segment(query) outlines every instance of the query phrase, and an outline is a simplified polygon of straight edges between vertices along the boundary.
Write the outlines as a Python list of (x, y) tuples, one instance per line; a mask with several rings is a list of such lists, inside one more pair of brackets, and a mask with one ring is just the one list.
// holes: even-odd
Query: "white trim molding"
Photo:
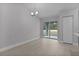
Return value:
[(24, 44), (29, 43), (32, 41), (39, 39), (39, 37), (32, 39), (24, 41), (25, 42), (22, 42), (9, 46), (2, 48), (0, 48), (0, 52), (3, 52), (11, 49), (19, 46)]

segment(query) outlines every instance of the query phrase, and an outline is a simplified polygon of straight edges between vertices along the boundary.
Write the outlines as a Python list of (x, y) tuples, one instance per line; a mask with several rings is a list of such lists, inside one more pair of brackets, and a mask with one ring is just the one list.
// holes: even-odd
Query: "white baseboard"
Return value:
[(73, 46), (79, 47), (78, 43), (73, 43)]
[(18, 43), (14, 45), (8, 46), (0, 49), (0, 52), (3, 52), (8, 50), (19, 46), (30, 42), (34, 40), (36, 40), (40, 38), (39, 37), (29, 40), (27, 40), (23, 42)]

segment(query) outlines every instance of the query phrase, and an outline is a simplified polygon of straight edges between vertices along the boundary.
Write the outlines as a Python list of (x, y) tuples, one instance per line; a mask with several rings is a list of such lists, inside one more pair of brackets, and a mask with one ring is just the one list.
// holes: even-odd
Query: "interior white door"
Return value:
[(63, 17), (63, 41), (67, 43), (72, 43), (72, 17), (70, 16), (71, 17), (67, 16), (69, 17)]

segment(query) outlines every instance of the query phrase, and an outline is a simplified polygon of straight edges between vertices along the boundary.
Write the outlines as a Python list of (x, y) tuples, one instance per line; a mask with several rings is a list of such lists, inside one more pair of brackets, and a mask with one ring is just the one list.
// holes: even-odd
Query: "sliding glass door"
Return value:
[(51, 21), (49, 22), (44, 22), (43, 29), (43, 37), (48, 38), (50, 38), (57, 39), (58, 34), (57, 36), (58, 32), (58, 25), (57, 21)]
[(44, 22), (43, 29), (43, 36), (49, 38), (49, 22)]
[(52, 22), (48, 22), (50, 23), (49, 28), (49, 38), (52, 38), (57, 39), (57, 33), (58, 35), (57, 31), (58, 33), (57, 25), (58, 27), (57, 21), (50, 21)]

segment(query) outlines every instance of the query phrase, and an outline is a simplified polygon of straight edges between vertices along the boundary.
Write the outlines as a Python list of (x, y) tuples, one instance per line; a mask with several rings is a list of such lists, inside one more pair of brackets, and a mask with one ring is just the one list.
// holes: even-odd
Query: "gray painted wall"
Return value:
[(24, 4), (0, 4), (0, 48), (1, 48), (13, 45), (26, 41), (26, 40), (30, 40), (35, 38), (39, 38), (40, 36), (40, 22), (38, 18), (36, 17), (34, 17), (30, 16), (30, 13), (27, 9)]

